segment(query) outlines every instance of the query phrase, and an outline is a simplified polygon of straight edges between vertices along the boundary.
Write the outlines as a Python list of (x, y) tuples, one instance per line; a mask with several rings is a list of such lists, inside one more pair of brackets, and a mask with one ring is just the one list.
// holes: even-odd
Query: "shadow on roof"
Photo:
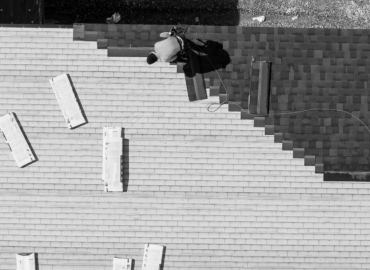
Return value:
[(185, 64), (184, 69), (186, 76), (190, 77), (194, 77), (196, 73), (203, 74), (207, 73), (221, 69), (225, 69), (226, 67), (231, 61), (229, 53), (223, 49), (223, 45), (217, 41), (208, 40), (205, 42), (201, 41), (202, 44), (197, 44), (191, 41), (189, 41), (192, 45), (192, 50), (188, 53), (198, 54), (198, 59), (199, 65), (195, 65), (195, 69), (187, 66), (191, 64), (188, 62)]

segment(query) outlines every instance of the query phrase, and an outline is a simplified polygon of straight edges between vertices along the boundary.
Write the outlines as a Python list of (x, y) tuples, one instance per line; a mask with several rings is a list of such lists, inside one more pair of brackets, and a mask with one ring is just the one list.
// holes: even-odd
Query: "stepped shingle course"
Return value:
[[(27, 76), (8, 73), (0, 74), (0, 116), (12, 110), (16, 112), (31, 143), (39, 157), (39, 161), (23, 169), (17, 169), (5, 143), (0, 139), (0, 269), (15, 269), (15, 253), (38, 252), (41, 270), (66, 269), (111, 269), (113, 256), (135, 258), (137, 267), (141, 264), (144, 244), (150, 242), (166, 245), (165, 269), (265, 269), (326, 269), (332, 266), (336, 269), (369, 268), (367, 250), (369, 234), (366, 229), (369, 223), (368, 202), (369, 190), (366, 183), (325, 183), (312, 166), (304, 166), (305, 159), (293, 157), (294, 151), (281, 151), (283, 136), (265, 135), (266, 127), (254, 127), (255, 121), (240, 119), (240, 112), (230, 112), (224, 107), (212, 114), (205, 110), (209, 101), (219, 101), (215, 96), (201, 102), (189, 102), (184, 74), (177, 72), (177, 66), (159, 63), (152, 67), (146, 65), (144, 57), (107, 57), (107, 50), (97, 50), (96, 42), (73, 41), (73, 31), (64, 29), (38, 29), (0, 28), (0, 65), (7, 71), (22, 71), (24, 67), (31, 72)], [(128, 145), (124, 170), (129, 173), (128, 191), (124, 193), (104, 193), (101, 177), (102, 151), (102, 126), (124, 126)], [(89, 120), (88, 124), (74, 130), (68, 130), (47, 79), (69, 72)], [(226, 35), (226, 27), (203, 27), (218, 34)], [(28, 44), (38, 44), (40, 53), (26, 50)], [(47, 46), (54, 46), (60, 44), (64, 46), (46, 50)], [(23, 43), (22, 38), (34, 39)], [(217, 85), (217, 79), (213, 78), (212, 85)], [(273, 125), (268, 118), (265, 125)], [(1, 50), (11, 48), (11, 53)]]
[[(189, 27), (188, 39), (196, 39), (213, 40), (221, 43), (230, 56), (232, 62), (224, 69), (220, 69), (219, 73), (227, 88), (227, 95), (220, 82), (219, 78), (215, 72), (206, 73), (204, 77), (209, 79), (209, 86), (214, 87), (211, 94), (219, 94), (221, 103), (227, 99), (233, 102), (228, 105), (230, 111), (241, 111), (241, 106), (245, 111), (256, 112), (255, 107), (248, 108), (248, 98), (252, 99), (250, 104), (256, 104), (256, 97), (251, 89), (258, 87), (258, 70), (251, 66), (251, 61), (272, 61), (272, 72), (270, 106), (270, 115), (265, 121), (270, 133), (282, 134), (284, 140), (293, 142), (295, 148), (303, 148), (310, 161), (315, 156), (314, 165), (326, 172), (359, 172), (368, 173), (370, 169), (369, 141), (370, 133), (363, 124), (350, 115), (340, 111), (345, 111), (358, 117), (365, 125), (369, 125), (368, 113), (369, 94), (367, 90), (368, 75), (366, 58), (370, 49), (368, 34), (369, 29), (310, 29), (216, 26), (195, 26), (197, 33)], [(81, 40), (99, 41), (102, 37), (106, 42), (106, 46), (100, 46), (110, 52), (115, 46), (128, 47), (149, 47), (159, 40), (159, 32), (168, 31), (172, 26), (149, 26), (119, 25), (112, 27), (101, 25), (86, 24), (81, 26), (85, 34)], [(193, 85), (188, 81), (189, 100), (193, 100)], [(300, 113), (286, 114), (280, 113), (301, 111), (303, 110), (314, 110)], [(258, 118), (256, 126), (263, 126)], [(137, 49), (137, 56), (142, 56), (141, 51)], [(131, 50), (129, 56), (136, 55)], [(244, 118), (254, 118), (244, 114)], [(125, 53), (120, 56), (129, 55)]]

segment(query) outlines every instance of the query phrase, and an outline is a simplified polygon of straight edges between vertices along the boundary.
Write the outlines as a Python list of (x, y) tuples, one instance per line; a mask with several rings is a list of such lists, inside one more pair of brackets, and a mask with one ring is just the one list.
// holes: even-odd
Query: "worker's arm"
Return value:
[(172, 62), (176, 60), (177, 59), (177, 55), (175, 55), (171, 57), (168, 62)]
[(162, 32), (160, 35), (161, 38), (168, 38), (170, 35), (170, 33), (168, 32)]

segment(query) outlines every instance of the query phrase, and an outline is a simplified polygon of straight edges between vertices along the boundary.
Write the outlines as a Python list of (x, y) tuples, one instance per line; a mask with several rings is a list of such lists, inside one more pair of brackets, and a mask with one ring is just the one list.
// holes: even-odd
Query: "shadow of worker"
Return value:
[(187, 53), (189, 57), (190, 61), (186, 61), (183, 67), (184, 72), (187, 77), (193, 77), (197, 74), (204, 74), (221, 69), (225, 69), (228, 64), (231, 63), (231, 59), (229, 53), (223, 49), (223, 45), (220, 43), (215, 41), (209, 40), (205, 42), (198, 40), (198, 43), (188, 40), (190, 44), (190, 48)]

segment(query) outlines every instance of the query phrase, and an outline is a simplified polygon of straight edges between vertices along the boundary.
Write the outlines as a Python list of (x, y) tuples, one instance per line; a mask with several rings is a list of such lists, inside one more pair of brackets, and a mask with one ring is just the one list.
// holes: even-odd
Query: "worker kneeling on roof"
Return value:
[(147, 63), (150, 65), (158, 61), (159, 60), (163, 62), (172, 62), (176, 60), (179, 54), (183, 60), (188, 60), (185, 54), (184, 49), (186, 45), (186, 40), (183, 34), (180, 38), (180, 32), (175, 26), (169, 33), (165, 32), (160, 35), (162, 37), (167, 37), (166, 39), (159, 42), (155, 43), (154, 48), (154, 52), (151, 52), (147, 57)]

